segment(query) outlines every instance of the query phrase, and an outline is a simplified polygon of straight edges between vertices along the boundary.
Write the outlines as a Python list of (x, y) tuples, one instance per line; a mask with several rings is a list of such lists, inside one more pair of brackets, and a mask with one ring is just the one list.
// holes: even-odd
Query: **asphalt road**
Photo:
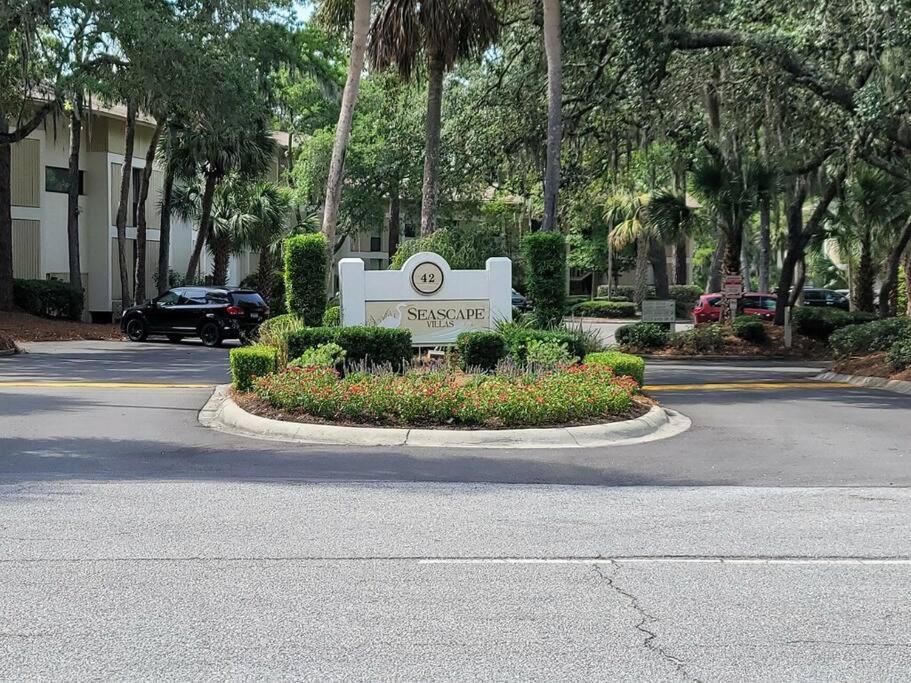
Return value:
[[(200, 428), (195, 415), (212, 391), (203, 385), (227, 381), (226, 352), (193, 345), (87, 343), (34, 345), (29, 354), (0, 361), (0, 679), (185, 679), (210, 678), (413, 679), (846, 680), (907, 680), (911, 674), (911, 397), (863, 389), (795, 386), (820, 368), (780, 363), (649, 363), (647, 381), (662, 402), (691, 416), (695, 426), (682, 436), (650, 444), (592, 452), (304, 448), (232, 437)], [(699, 389), (698, 383), (771, 382), (772, 388)], [(115, 388), (120, 382), (183, 385), (169, 388)]]

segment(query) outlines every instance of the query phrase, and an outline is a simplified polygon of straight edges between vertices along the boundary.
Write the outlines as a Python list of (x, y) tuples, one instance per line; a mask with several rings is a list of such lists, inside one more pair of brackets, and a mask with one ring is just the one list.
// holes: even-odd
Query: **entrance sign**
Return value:
[(410, 330), (414, 346), (434, 346), (454, 343), (459, 334), (466, 331), (493, 329), (498, 322), (512, 320), (511, 260), (507, 258), (488, 258), (485, 270), (452, 270), (440, 254), (421, 252), (410, 257), (400, 270), (366, 271), (363, 259), (346, 257), (339, 262), (342, 326), (367, 325)]
[(664, 323), (676, 323), (676, 308), (674, 300), (642, 300), (641, 309), (642, 314), (641, 317), (641, 322)]

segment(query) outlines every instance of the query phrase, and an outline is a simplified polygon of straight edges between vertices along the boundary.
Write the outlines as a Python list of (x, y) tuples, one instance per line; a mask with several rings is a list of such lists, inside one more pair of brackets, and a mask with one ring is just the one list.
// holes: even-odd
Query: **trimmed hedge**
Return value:
[(889, 351), (887, 358), (892, 367), (896, 371), (901, 371), (911, 367), (911, 337), (906, 337), (893, 344)]
[(750, 316), (739, 316), (734, 319), (732, 323), (732, 328), (734, 335), (743, 340), (757, 344), (761, 344), (766, 342), (768, 338), (764, 325), (760, 320)]
[(230, 365), (232, 377), (232, 386), (239, 391), (250, 391), (253, 387), (253, 379), (265, 376), (278, 371), (278, 350), (273, 347), (262, 345), (253, 345), (245, 347), (233, 348), (230, 353)]
[(904, 339), (911, 339), (911, 318), (903, 317), (876, 320), (868, 323), (850, 325), (834, 331), (829, 338), (829, 343), (836, 356), (843, 357), (860, 354), (889, 350), (895, 343)]
[[(703, 293), (703, 288), (698, 285), (670, 285), (669, 290), (670, 297), (676, 301), (676, 314), (681, 318), (689, 318), (696, 302)], [(629, 286), (611, 287), (611, 296), (613, 300), (623, 300), (630, 301), (634, 300), (635, 287)], [(600, 285), (597, 290), (597, 298), (606, 298), (608, 289), (607, 285)], [(646, 299), (656, 299), (656, 292), (654, 287), (650, 286), (647, 290)]]
[(331, 343), (338, 344), (346, 351), (346, 361), (350, 363), (366, 363), (370, 365), (383, 365), (388, 364), (396, 368), (402, 368), (403, 362), (412, 358), (411, 335), (408, 330), (361, 326), (349, 327), (310, 327), (290, 332), (287, 337), (288, 358), (298, 358), (308, 349)]
[(26, 312), (43, 317), (79, 320), (83, 309), (83, 292), (81, 288), (74, 287), (69, 283), (56, 280), (45, 280), (15, 279), (13, 283), (13, 292), (14, 304)]
[(341, 313), (340, 306), (336, 305), (326, 308), (326, 309), (322, 319), (322, 325), (326, 327), (341, 326)]
[(325, 236), (319, 233), (292, 236), (285, 241), (284, 258), (284, 275), (287, 312), (299, 315), (308, 326), (317, 326), (322, 324), (326, 303), (326, 289), (328, 270), (328, 250)]
[(545, 342), (553, 342), (557, 344), (566, 344), (569, 352), (575, 357), (584, 358), (586, 354), (586, 347), (584, 339), (580, 336), (564, 330), (547, 330), (528, 328), (520, 328), (516, 327), (501, 331), (506, 343), (507, 354), (517, 365), (524, 365), (527, 359), (528, 345), (530, 341)]
[(876, 319), (875, 314), (862, 312), (849, 312), (839, 309), (832, 308), (812, 307), (801, 306), (794, 309), (792, 313), (792, 321), (796, 332), (805, 336), (824, 341), (828, 340), (830, 336), (835, 330), (851, 325), (867, 323)]
[(457, 336), (456, 347), (458, 352), (460, 366), (464, 371), (473, 368), (479, 368), (486, 372), (495, 369), (500, 361), (506, 357), (506, 342), (502, 334), (487, 331), (465, 332)]
[(724, 344), (724, 334), (722, 325), (718, 323), (709, 323), (696, 326), (675, 336), (673, 340), (674, 346), (688, 353), (708, 353), (721, 350)]
[(638, 323), (622, 326), (615, 331), (615, 340), (623, 346), (640, 349), (651, 349), (666, 346), (669, 340), (669, 332), (667, 328), (657, 323)]
[(585, 364), (590, 365), (605, 365), (611, 368), (615, 375), (632, 377), (641, 387), (644, 383), (645, 361), (640, 357), (635, 355), (614, 351), (608, 351), (589, 354), (585, 359)]
[(566, 291), (566, 249), (564, 236), (556, 232), (538, 232), (527, 235), (523, 241), (523, 263), (526, 273), (526, 294), (531, 300), (538, 324), (545, 327), (558, 324), (563, 319)]
[(573, 314), (582, 316), (604, 318), (634, 318), (636, 315), (636, 308), (634, 303), (625, 301), (603, 300), (596, 299), (579, 303), (573, 309)]

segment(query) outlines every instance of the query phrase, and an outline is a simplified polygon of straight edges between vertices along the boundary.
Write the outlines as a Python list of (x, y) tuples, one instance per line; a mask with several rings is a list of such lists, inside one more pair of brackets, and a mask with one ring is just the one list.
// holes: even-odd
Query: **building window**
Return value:
[[(47, 166), (45, 170), (45, 191), (50, 192), (68, 194), (70, 185), (69, 180), (69, 172), (68, 168), (56, 167)], [(79, 194), (84, 196), (84, 171), (79, 171)]]
[(381, 236), (371, 236), (370, 241), (370, 250), (374, 252), (381, 251), (382, 246), (381, 245)]

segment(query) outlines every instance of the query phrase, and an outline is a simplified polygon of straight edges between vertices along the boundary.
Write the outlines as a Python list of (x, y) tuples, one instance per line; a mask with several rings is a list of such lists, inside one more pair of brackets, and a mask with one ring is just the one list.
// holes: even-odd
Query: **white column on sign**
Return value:
[(364, 325), (366, 321), (365, 300), (366, 296), (365, 277), (365, 262), (359, 258), (344, 258), (339, 261), (340, 298), (343, 326)]
[(512, 263), (509, 258), (501, 257), (494, 257), (486, 260), (486, 268), (488, 280), (488, 289), (490, 301), (490, 313), (492, 323), (512, 322)]

